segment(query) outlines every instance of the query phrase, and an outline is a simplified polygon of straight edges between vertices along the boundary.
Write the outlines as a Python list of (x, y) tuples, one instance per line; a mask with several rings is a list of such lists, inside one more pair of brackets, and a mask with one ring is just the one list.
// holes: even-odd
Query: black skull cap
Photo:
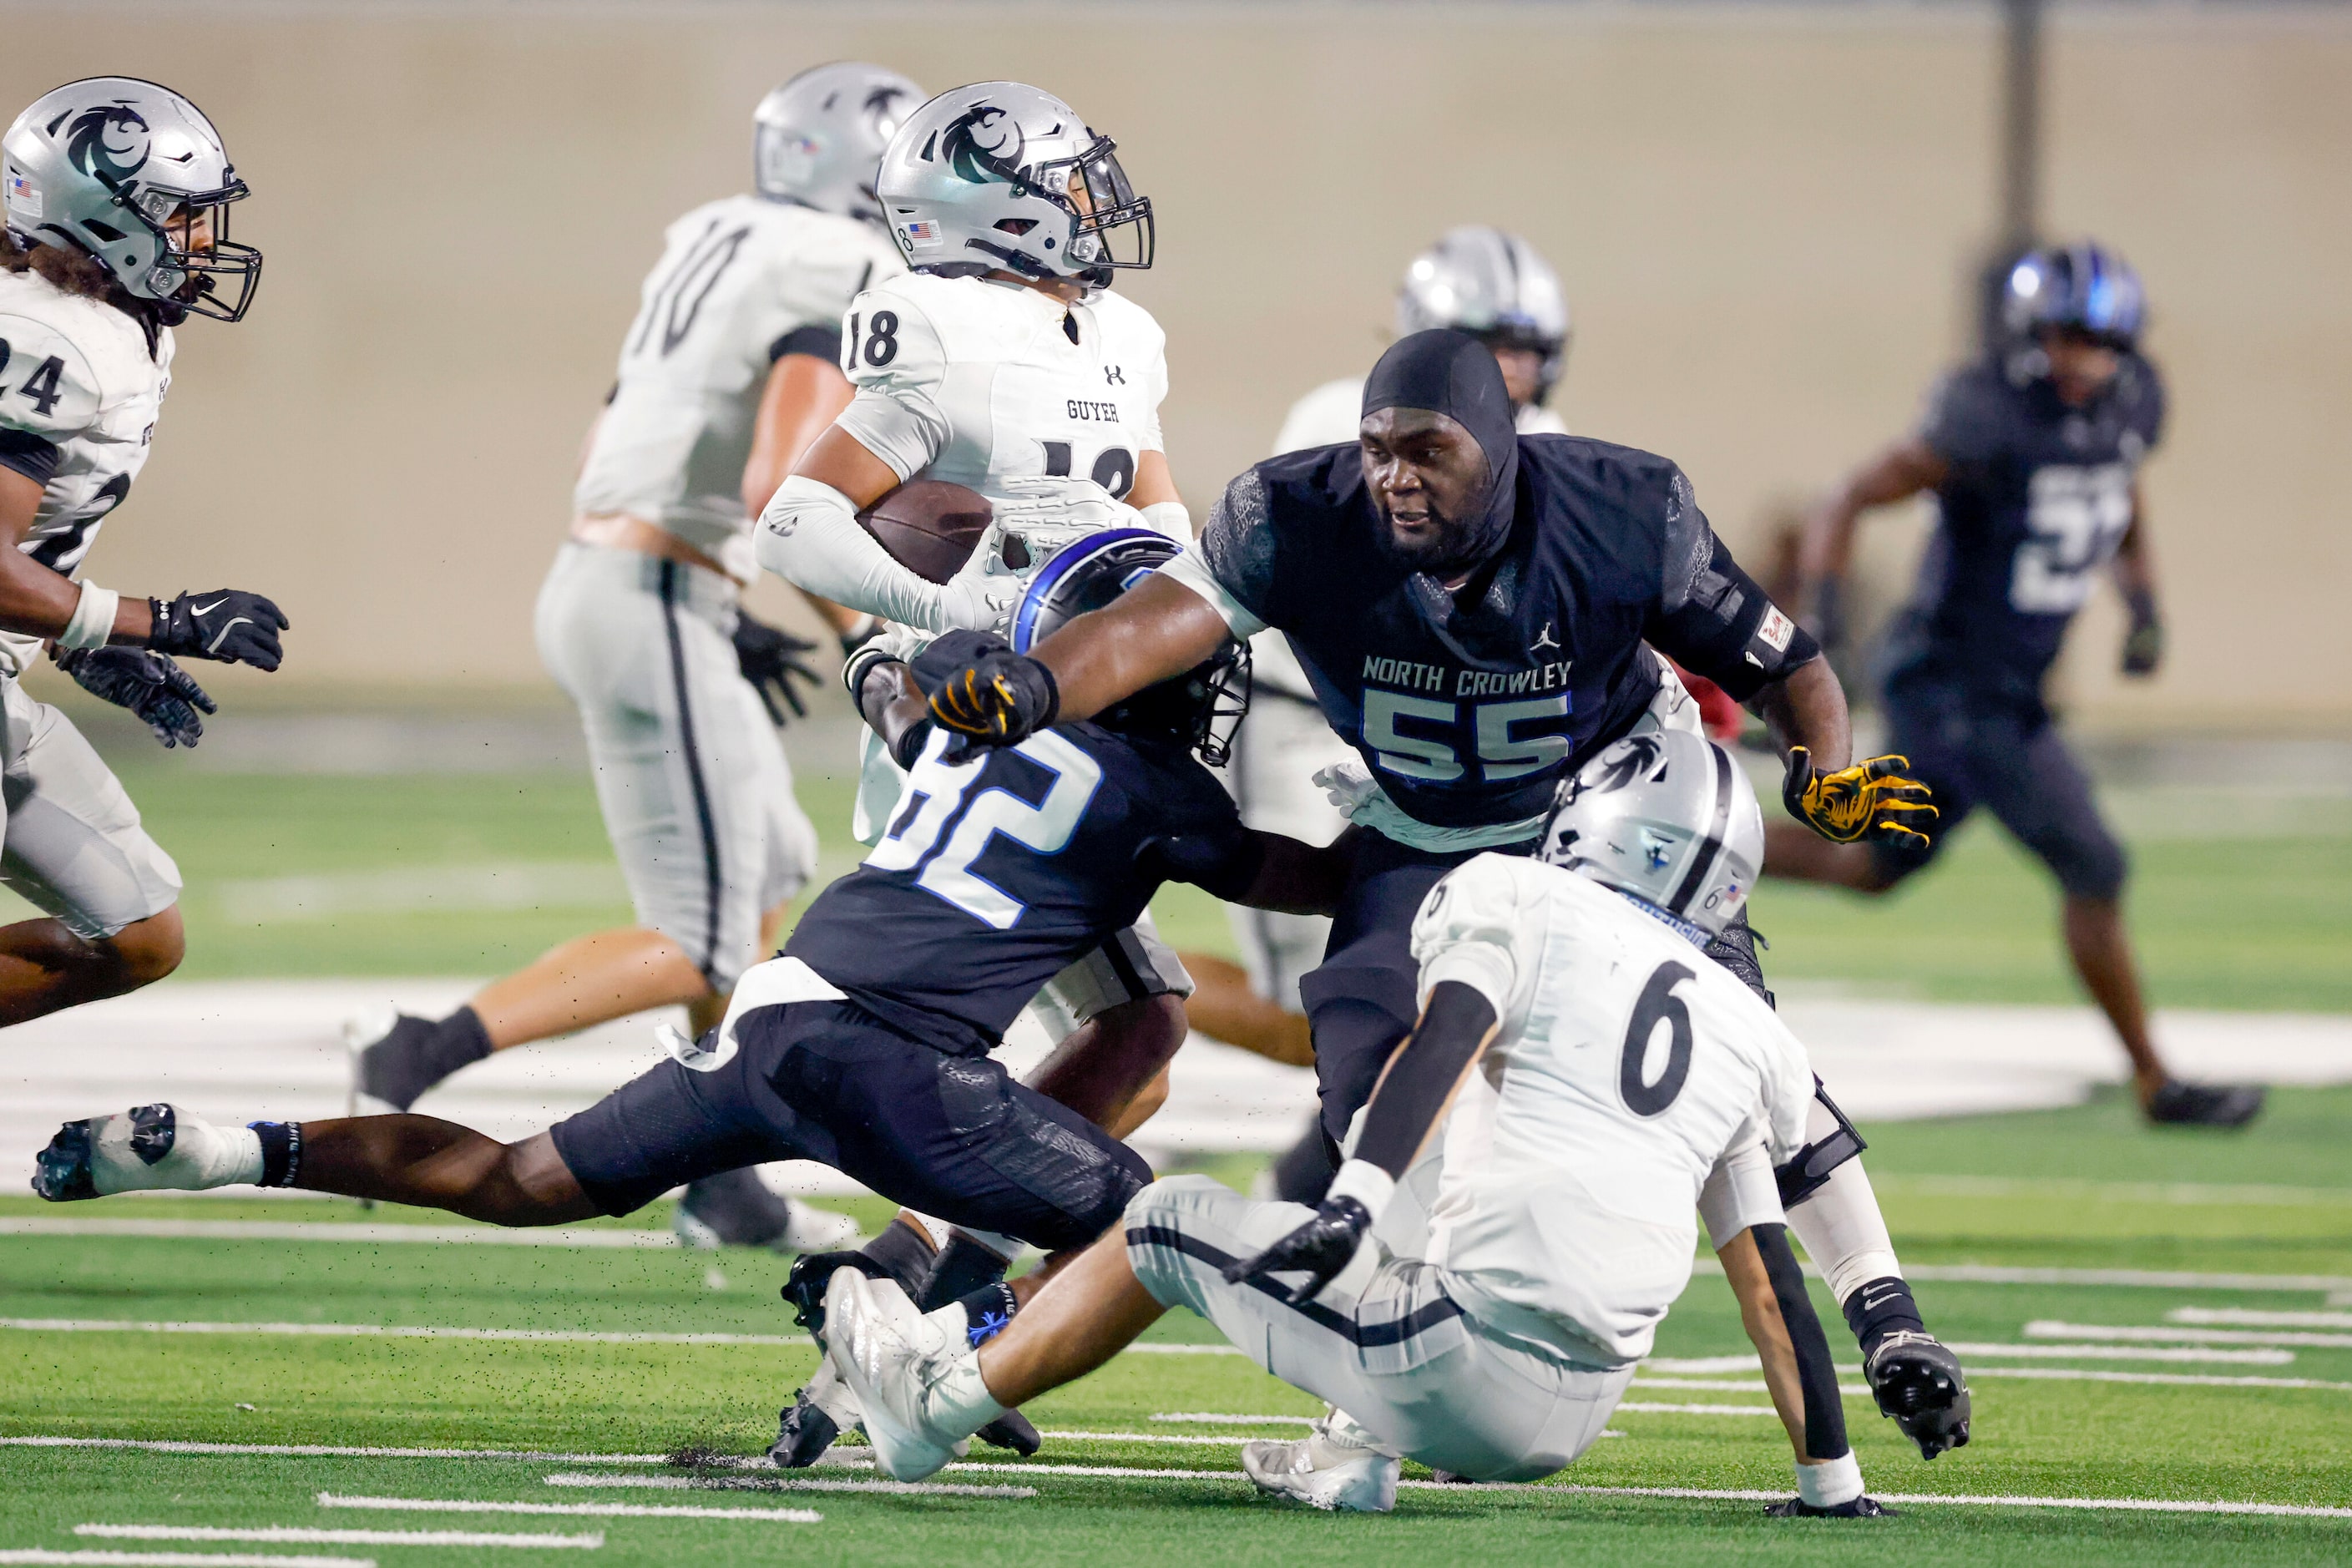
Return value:
[(1505, 474), (1515, 463), (1517, 441), (1516, 416), (1506, 383), (1493, 352), (1476, 338), (1451, 329), (1434, 329), (1411, 333), (1393, 343), (1377, 362), (1365, 384), (1361, 414), (1366, 416), (1382, 409), (1403, 407), (1441, 413), (1464, 426), (1477, 440), (1487, 459), (1490, 476)]

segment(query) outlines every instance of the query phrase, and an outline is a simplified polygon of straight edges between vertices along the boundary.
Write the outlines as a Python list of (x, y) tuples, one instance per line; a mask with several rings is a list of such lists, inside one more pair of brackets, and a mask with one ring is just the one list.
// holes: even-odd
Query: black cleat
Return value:
[(780, 1434), (769, 1451), (770, 1460), (779, 1468), (798, 1468), (813, 1466), (838, 1438), (841, 1432), (835, 1419), (810, 1399), (804, 1388), (795, 1392), (794, 1403), (780, 1412)]
[(87, 1119), (64, 1123), (38, 1155), (31, 1187), (37, 1195), (51, 1202), (73, 1201), (98, 1198), (92, 1173), (93, 1121)]
[(1024, 1458), (1033, 1457), (1043, 1447), (1041, 1436), (1026, 1417), (1015, 1410), (1008, 1410), (1005, 1414), (978, 1429), (973, 1435), (982, 1441), (993, 1447), (1010, 1450)]
[(1865, 1358), (1865, 1376), (1884, 1415), (1890, 1417), (1919, 1446), (1923, 1458), (1931, 1460), (1943, 1451), (1968, 1444), (1972, 1404), (1960, 1365), (1953, 1352), (1929, 1334), (1906, 1330), (1887, 1334)]
[(854, 1267), (874, 1279), (896, 1278), (861, 1251), (803, 1252), (794, 1259), (780, 1294), (793, 1310), (795, 1325), (808, 1331), (822, 1345), (824, 1316), (824, 1299), (832, 1277), (840, 1268)]
[(1897, 1511), (1865, 1495), (1840, 1504), (1825, 1507), (1807, 1503), (1801, 1497), (1795, 1497), (1767, 1506), (1764, 1510), (1769, 1518), (1863, 1518), (1895, 1517)]
[(2224, 1129), (2242, 1128), (2263, 1110), (2267, 1090), (2261, 1086), (2198, 1084), (2170, 1078), (2151, 1095), (2144, 1110), (2147, 1119), (2153, 1124), (2197, 1126)]

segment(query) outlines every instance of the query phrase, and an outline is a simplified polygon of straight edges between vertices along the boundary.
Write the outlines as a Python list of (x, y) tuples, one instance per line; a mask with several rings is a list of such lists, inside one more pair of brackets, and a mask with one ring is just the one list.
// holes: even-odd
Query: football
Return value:
[(947, 481), (918, 479), (891, 489), (858, 515), (858, 521), (896, 561), (933, 584), (946, 584), (966, 562), (993, 519), (988, 500), (967, 487)]

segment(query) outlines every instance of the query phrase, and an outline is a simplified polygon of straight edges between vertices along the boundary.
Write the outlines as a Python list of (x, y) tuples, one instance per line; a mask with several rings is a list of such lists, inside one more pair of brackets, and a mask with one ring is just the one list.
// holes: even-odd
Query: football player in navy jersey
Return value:
[[(2020, 259), (2005, 283), (2003, 346), (1938, 384), (1920, 428), (1856, 470), (1811, 519), (1803, 548), (1811, 621), (1827, 647), (1843, 640), (1837, 596), (1861, 513), (1931, 489), (1938, 517), (1912, 600), (1893, 623), (1882, 661), (1891, 742), (1935, 792), (1942, 838), (1980, 803), (2048, 867), (2063, 890), (2063, 931), (2073, 964), (2129, 1053), (2140, 1106), (2155, 1122), (2240, 1127), (2262, 1110), (2261, 1088), (2186, 1083), (2168, 1072), (2151, 1039), (2121, 908), (2126, 856), (2098, 813), (2089, 782), (2053, 723), (2042, 689), (2072, 620), (2103, 572), (2113, 575), (2131, 616), (2120, 659), (2125, 675), (2144, 679), (2158, 668), (2164, 646), (2137, 470), (2162, 436), (2165, 397), (2157, 368), (2136, 349), (2144, 307), (2140, 279), (2113, 251), (2084, 244), (2035, 251)], [(1880, 894), (1925, 866), (1937, 847), (1926, 841), (1838, 847), (1777, 826), (1768, 837), (1768, 872)]]
[[(1313, 1033), (1326, 1134), (1336, 1143), (1414, 1017), (1413, 969), (1407, 944), (1412, 911), (1445, 870), (1484, 849), (1530, 849), (1558, 784), (1587, 755), (1644, 721), (1663, 687), (1654, 647), (1761, 710), (1791, 747), (1787, 800), (1815, 829), (1843, 839), (1919, 836), (1934, 811), (1890, 758), (1850, 767), (1846, 704), (1811, 638), (1769, 602), (1715, 536), (1677, 466), (1648, 452), (1568, 436), (1517, 434), (1510, 397), (1493, 354), (1471, 335), (1436, 329), (1403, 337), (1381, 357), (1364, 387), (1360, 443), (1313, 448), (1262, 461), (1228, 486), (1198, 543), (1131, 595), (1045, 639), (1034, 658), (995, 652), (948, 683), (932, 701), (940, 723), (987, 744), (1013, 744), (1057, 720), (1081, 719), (1196, 663), (1230, 637), (1284, 631), (1330, 725), (1363, 759), (1340, 787), (1361, 835), (1324, 963), (1300, 985)], [(1749, 932), (1737, 924), (1709, 952), (1759, 984)]]
[[(1195, 752), (1214, 753), (1240, 648), (1227, 642), (1192, 668), (1085, 721), (1043, 730), (1015, 747), (970, 752), (930, 722), (926, 693), (948, 672), (1007, 645), (992, 636), (957, 631), (907, 666), (872, 654), (852, 666), (853, 689), (911, 775), (896, 816), (866, 862), (814, 900), (781, 956), (745, 971), (722, 1023), (698, 1041), (671, 1040), (673, 1058), (554, 1128), (510, 1145), (440, 1119), (415, 1113), (218, 1127), (164, 1103), (66, 1124), (39, 1158), (35, 1189), (52, 1201), (245, 1184), (297, 1187), (433, 1207), (501, 1225), (531, 1226), (632, 1212), (681, 1184), (775, 1159), (817, 1159), (877, 1192), (1016, 1253), (1022, 1242), (1056, 1252), (1085, 1246), (1109, 1227), (1151, 1172), (1105, 1128), (1163, 1063), (1119, 1063), (1129, 1082), (1074, 1069), (1049, 1093), (1013, 1080), (992, 1056), (1003, 1032), (1045, 982), (1134, 921), (1164, 880), (1191, 880), (1217, 897), (1300, 912), (1328, 910), (1344, 883), (1346, 853), (1249, 829)], [(1094, 534), (1049, 561), (1025, 602), (1016, 637), (1036, 632), (1036, 609), (1105, 603), (1176, 552), (1173, 542), (1142, 529)], [(954, 1289), (887, 1250), (907, 1226), (861, 1253), (803, 1257), (793, 1274), (803, 1303), (845, 1262), (946, 1294), (928, 1308), (971, 1296), (974, 1322), (1003, 1318), (1014, 1299), (992, 1270), (975, 1289)], [(831, 1440), (834, 1422), (793, 1421), (789, 1409), (780, 1458), (806, 1464)]]

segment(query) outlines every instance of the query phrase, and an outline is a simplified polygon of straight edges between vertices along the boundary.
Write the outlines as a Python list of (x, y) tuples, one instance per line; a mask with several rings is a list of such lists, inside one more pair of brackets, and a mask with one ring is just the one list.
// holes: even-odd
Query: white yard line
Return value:
[(547, 1485), (570, 1488), (635, 1488), (665, 1489), (849, 1492), (964, 1496), (1000, 1499), (1034, 1498), (1034, 1488), (898, 1481), (880, 1478), (873, 1480), (837, 1480), (782, 1477), (698, 1477), (634, 1474), (606, 1476), (591, 1474), (560, 1473), (544, 1477)]
[(75, 1527), (74, 1533), (82, 1537), (160, 1541), (246, 1542), (260, 1543), (420, 1546), (541, 1549), (600, 1549), (604, 1543), (604, 1534), (519, 1533), (278, 1527), (236, 1528), (137, 1524), (85, 1523)]
[(115, 1568), (375, 1568), (375, 1559), (329, 1555), (237, 1553), (204, 1553), (163, 1552), (62, 1551), (29, 1549), (0, 1551), (0, 1564), (61, 1564), (111, 1565)]
[(1990, 1377), (2057, 1381), (2093, 1381), (2122, 1384), (2315, 1390), (2352, 1392), (2352, 1383), (2252, 1375), (2236, 1376), (2128, 1373), (2079, 1368), (1971, 1366), (1965, 1373), (1971, 1380)]
[(174, 1239), (261, 1240), (333, 1243), (476, 1245), (630, 1249), (675, 1249), (679, 1244), (675, 1233), (594, 1227), (545, 1227), (514, 1228), (352, 1222), (128, 1219), (0, 1215), (0, 1235)]
[(1245, 1353), (1237, 1347), (1227, 1343), (1140, 1342), (1129, 1344), (1122, 1353), (1138, 1353), (1223, 1355), (1240, 1356)]
[(1770, 1405), (1741, 1405), (1692, 1403), (1622, 1401), (1614, 1407), (1614, 1412), (1643, 1414), (1672, 1413), (1693, 1415), (1719, 1416), (1774, 1416), (1778, 1412)]
[(1195, 1412), (1154, 1413), (1148, 1418), (1154, 1423), (1222, 1425), (1310, 1425), (1318, 1418), (1313, 1415), (1250, 1415)]
[(2352, 1348), (2352, 1334), (2251, 1329), (2093, 1325), (2038, 1319), (2026, 1324), (2023, 1332), (2030, 1338), (2038, 1339), (2207, 1343), (2336, 1349)]
[(1948, 1341), (1948, 1349), (1963, 1358), (2102, 1360), (2280, 1365), (2294, 1362), (2292, 1352), (2281, 1350), (2104, 1344), (2017, 1344)]
[(2352, 1189), (2257, 1184), (2215, 1184), (2164, 1183), (2126, 1183), (2073, 1179), (2040, 1179), (1961, 1175), (1873, 1175), (1875, 1189), (1900, 1195), (2084, 1200), (2150, 1203), (2168, 1205), (2352, 1206)]
[[(2352, 1276), (2284, 1275), (1968, 1265), (1905, 1265), (1903, 1271), (1906, 1279), (1937, 1282), (2142, 1288), (2248, 1291), (2313, 1292), (2352, 1291)], [(1719, 1271), (1720, 1263), (1707, 1259)]]
[(686, 1518), (759, 1521), (786, 1523), (817, 1523), (824, 1516), (812, 1509), (755, 1508), (587, 1502), (556, 1503), (351, 1496), (322, 1492), (317, 1495), (318, 1507), (331, 1509), (467, 1513), (499, 1513), (566, 1517)]
[(669, 1461), (667, 1454), (574, 1453), (534, 1450), (354, 1446), (246, 1444), (64, 1436), (0, 1436), (0, 1446), (110, 1448), (190, 1455), (267, 1455), (285, 1457), (388, 1458), (440, 1459), (474, 1458), (538, 1463), (663, 1464)]
[(557, 1343), (645, 1344), (806, 1347), (811, 1343), (804, 1335), (500, 1329), (450, 1326), (144, 1321), (94, 1319), (0, 1319), (0, 1330), (44, 1332), (135, 1332), (165, 1334), (243, 1335), (530, 1342)]
[(2276, 1311), (2248, 1309), (2217, 1309), (2185, 1307), (2166, 1311), (2167, 1321), (2188, 1324), (2227, 1324), (2291, 1328), (2352, 1330), (2352, 1311)]

